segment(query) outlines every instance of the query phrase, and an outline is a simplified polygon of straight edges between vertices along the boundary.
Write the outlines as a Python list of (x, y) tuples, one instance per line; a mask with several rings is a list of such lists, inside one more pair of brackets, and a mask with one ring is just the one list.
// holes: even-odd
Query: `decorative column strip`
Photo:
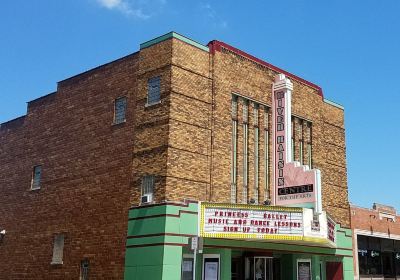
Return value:
[(243, 192), (242, 203), (247, 204), (248, 198), (248, 108), (249, 104), (248, 100), (244, 100), (243, 103), (243, 146), (244, 144), (243, 151)]
[(303, 121), (299, 119), (298, 121), (299, 127), (299, 161), (302, 166), (304, 163), (304, 147), (303, 149), (304, 143), (304, 136), (303, 125)]
[(290, 157), (292, 162), (294, 162), (296, 160), (295, 153), (295, 142), (296, 130), (295, 132), (296, 124), (296, 119), (295, 117), (291, 117), (291, 152)]
[(232, 97), (232, 138), (231, 169), (231, 203), (236, 203), (237, 201), (237, 173), (236, 175), (237, 169), (237, 116), (237, 102), (238, 98), (235, 94)]
[(259, 106), (258, 104), (254, 104), (254, 116), (253, 120), (254, 124), (254, 196), (255, 204), (259, 204), (259, 123), (258, 119), (259, 115)]
[(307, 122), (308, 137), (307, 142), (307, 152), (308, 160), (307, 164), (311, 170), (313, 168), (312, 165), (312, 126), (311, 122)]
[(270, 198), (269, 171), (269, 118), (268, 113), (269, 115), (269, 109), (265, 105), (264, 110), (264, 162), (265, 166), (264, 171), (264, 188), (265, 192), (264, 197), (265, 200), (269, 200)]

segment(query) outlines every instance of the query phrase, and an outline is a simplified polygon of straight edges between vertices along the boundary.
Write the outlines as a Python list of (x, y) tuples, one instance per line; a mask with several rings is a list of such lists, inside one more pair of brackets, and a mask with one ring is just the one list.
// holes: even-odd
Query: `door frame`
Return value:
[(308, 259), (297, 259), (296, 262), (296, 278), (297, 280), (299, 276), (298, 273), (298, 266), (299, 262), (308, 262), (310, 265), (310, 279), (314, 279), (312, 277), (312, 263), (311, 259), (307, 258)]
[(218, 260), (218, 280), (222, 279), (221, 278), (221, 261), (220, 254), (203, 254), (202, 263), (202, 278), (200, 279), (204, 280), (205, 274), (205, 259), (210, 258), (217, 258)]

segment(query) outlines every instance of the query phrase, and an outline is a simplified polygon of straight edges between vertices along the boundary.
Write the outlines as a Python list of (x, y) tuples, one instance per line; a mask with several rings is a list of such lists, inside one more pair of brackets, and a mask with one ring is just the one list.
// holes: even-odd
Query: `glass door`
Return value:
[(273, 280), (273, 259), (270, 257), (253, 257), (249, 258), (246, 258), (245, 270), (245, 279), (248, 280)]

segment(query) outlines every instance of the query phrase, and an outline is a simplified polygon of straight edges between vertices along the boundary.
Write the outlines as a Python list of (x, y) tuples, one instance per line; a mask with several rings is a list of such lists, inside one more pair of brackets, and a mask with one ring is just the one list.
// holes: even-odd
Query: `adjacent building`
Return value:
[(56, 92), (28, 102), (27, 115), (0, 125), (0, 230), (7, 231), (0, 243), (0, 274), (2, 279), (185, 279), (223, 280), (228, 279), (353, 279), (352, 236), (347, 186), (344, 108), (325, 98), (319, 86), (224, 43), (216, 40), (204, 45), (173, 32), (141, 44), (138, 52), (59, 82)]
[(400, 279), (400, 219), (394, 207), (380, 204), (374, 203), (372, 209), (364, 208), (352, 205), (351, 208), (351, 226), (353, 233), (354, 255), (354, 263), (355, 279)]

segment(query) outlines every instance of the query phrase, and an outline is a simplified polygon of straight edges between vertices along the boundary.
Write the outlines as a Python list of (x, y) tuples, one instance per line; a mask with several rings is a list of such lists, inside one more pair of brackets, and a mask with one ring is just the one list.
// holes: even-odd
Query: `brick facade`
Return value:
[[(167, 39), (141, 47), (138, 52), (63, 81), (58, 84), (57, 92), (30, 102), (26, 116), (0, 125), (0, 165), (3, 171), (0, 175), (0, 227), (8, 230), (0, 248), (0, 275), (6, 275), (6, 279), (78, 279), (80, 261), (85, 258), (90, 259), (90, 279), (122, 279), (128, 210), (131, 205), (139, 204), (141, 177), (150, 174), (155, 175), (155, 202), (191, 199), (204, 201), (231, 202), (232, 127), (231, 102), (233, 93), (266, 105), (259, 109), (259, 127), (271, 128), (270, 107), (273, 78), (280, 69), (251, 57), (238, 50), (216, 41), (210, 42), (209, 49), (172, 36)], [(312, 129), (296, 136), (295, 141), (312, 138), (312, 166), (321, 169), (323, 206), (332, 217), (344, 227), (350, 227), (347, 184), (343, 110), (325, 101), (319, 87), (290, 74), (294, 87), (292, 101), (292, 114), (312, 124)], [(254, 104), (250, 103), (249, 108), (248, 198), (253, 198), (256, 174), (254, 162)], [(238, 106), (238, 157), (237, 192), (238, 202), (243, 202), (243, 160), (242, 106)], [(51, 266), (53, 237), (57, 233), (65, 233), (64, 265)], [(147, 80), (156, 76), (161, 76), (161, 102), (147, 107)], [(126, 95), (128, 102), (126, 123), (113, 125), (113, 100)], [(265, 178), (265, 161), (260, 160), (258, 168), (259, 202), (263, 202), (266, 190), (262, 186), (271, 186), (271, 173)], [(42, 188), (36, 192), (29, 189), (33, 166), (41, 163), (43, 169)], [(265, 138), (259, 137), (259, 156), (265, 153)], [(272, 144), (269, 139), (269, 172), (272, 167)], [(300, 147), (296, 145), (295, 158), (299, 159)], [(303, 150), (304, 159), (308, 157), (307, 151)], [(266, 113), (268, 124), (263, 121)]]
[[(2, 171), (0, 175), (0, 226), (8, 232), (0, 245), (0, 279), (79, 279), (80, 261), (87, 257), (90, 261), (90, 276), (94, 279), (122, 279), (123, 275), (127, 212), (130, 206), (131, 174), (132, 156), (129, 152), (133, 144), (135, 94), (136, 82), (135, 70), (138, 66), (138, 55), (134, 54), (117, 61), (59, 83), (56, 92), (28, 103), (28, 112), (26, 116), (1, 125), (0, 132), (0, 164)], [(126, 122), (118, 125), (113, 125), (113, 99), (123, 95), (128, 97), (128, 112)], [(51, 265), (54, 234), (65, 233), (65, 240), (63, 265)], [(41, 190), (30, 191), (33, 166), (42, 164)]]
[[(398, 215), (394, 207), (374, 203), (373, 208), (370, 209), (351, 205), (351, 227), (353, 234), (353, 249), (354, 263), (355, 279), (369, 279), (378, 277), (381, 275), (372, 275), (369, 277), (361, 272), (358, 266), (359, 262), (359, 250), (363, 250), (367, 248), (360, 248), (366, 245), (358, 245), (357, 241), (359, 236), (370, 237), (385, 240), (395, 241), (394, 252), (398, 253), (400, 242), (400, 215)], [(394, 265), (383, 258), (382, 261), (384, 267), (390, 267)], [(398, 276), (400, 272), (397, 265), (396, 270)], [(391, 277), (391, 275), (385, 275), (385, 279)], [(395, 260), (395, 267), (397, 264), (398, 260)], [(378, 248), (377, 251), (381, 251), (381, 248)]]

